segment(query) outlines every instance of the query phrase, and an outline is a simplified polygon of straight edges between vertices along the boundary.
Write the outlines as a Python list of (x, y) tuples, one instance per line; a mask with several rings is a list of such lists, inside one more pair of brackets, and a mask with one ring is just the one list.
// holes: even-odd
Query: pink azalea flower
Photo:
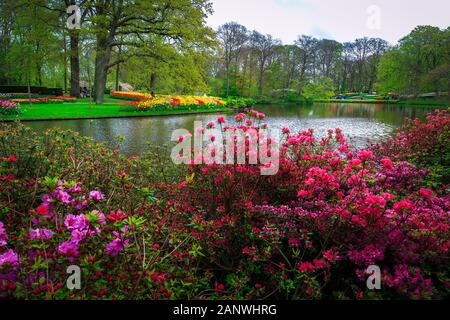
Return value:
[(388, 158), (384, 158), (379, 161), (382, 163), (382, 164), (384, 168), (388, 169), (392, 169), (393, 167), (392, 161)]
[(89, 226), (89, 220), (86, 216), (82, 214), (78, 215), (74, 215), (70, 214), (66, 216), (64, 223), (64, 224), (68, 230), (76, 230), (74, 229), (84, 230), (88, 228)]
[(247, 116), (243, 113), (240, 113), (236, 115), (235, 114), (234, 118), (236, 122), (242, 122), (246, 117)]
[(55, 198), (66, 204), (70, 204), (71, 200), (71, 196), (66, 192), (60, 189), (56, 191)]
[(34, 229), (30, 230), (29, 235), (31, 239), (38, 239), (42, 240), (49, 239), (53, 237), (53, 232), (49, 229), (42, 229), (36, 228), (38, 229)]
[(0, 247), (2, 247), (6, 246), (7, 242), (7, 236), (6, 231), (2, 222), (0, 222)]
[(88, 232), (86, 231), (88, 230), (80, 230), (76, 229), (71, 232), (71, 242), (77, 245), (85, 238)]
[(17, 253), (16, 253), (11, 249), (9, 249), (9, 250), (0, 255), (0, 267), (6, 265), (12, 266), (13, 267), (17, 266), (19, 262), (19, 257)]
[(370, 160), (374, 157), (372, 151), (368, 149), (364, 150), (361, 150), (358, 154), (358, 158), (363, 161)]
[(419, 195), (424, 198), (426, 199), (430, 199), (433, 198), (434, 194), (434, 193), (431, 189), (423, 188), (419, 190)]
[(99, 191), (95, 190), (89, 193), (89, 197), (94, 200), (96, 201), (100, 201), (100, 200), (104, 199), (104, 195)]
[(35, 211), (39, 214), (37, 215), (44, 216), (48, 216), (49, 214), (49, 205), (47, 204), (41, 204), (41, 205), (37, 207)]
[(126, 240), (124, 244), (120, 238), (117, 238), (107, 244), (106, 249), (107, 256), (108, 255), (112, 257), (116, 257), (120, 252), (120, 251), (124, 250), (124, 248), (127, 243), (127, 241)]
[(300, 272), (304, 273), (305, 272), (313, 272), (315, 269), (314, 265), (310, 262), (302, 262), (299, 266), (298, 268)]
[(399, 213), (403, 212), (404, 211), (410, 211), (413, 209), (414, 205), (412, 202), (406, 199), (400, 201), (395, 203), (393, 207), (396, 212)]
[(282, 131), (284, 134), (289, 134), (291, 132), (289, 128), (288, 127), (284, 127), (283, 126)]
[(69, 241), (65, 241), (67, 242), (64, 242), (58, 246), (58, 252), (62, 255), (68, 257), (78, 257), (79, 255), (79, 250), (77, 244), (74, 244), (76, 243)]

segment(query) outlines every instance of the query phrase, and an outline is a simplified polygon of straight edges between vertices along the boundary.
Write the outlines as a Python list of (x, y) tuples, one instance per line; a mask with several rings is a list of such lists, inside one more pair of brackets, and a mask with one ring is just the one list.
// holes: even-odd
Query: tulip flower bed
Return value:
[(72, 102), (76, 100), (76, 98), (75, 97), (67, 96), (48, 96), (50, 97), (46, 97), (30, 98), (32, 99), (26, 98), (16, 98), (10, 99), (10, 101), (18, 103), (29, 103), (31, 100), (31, 103), (36, 104), (59, 104), (65, 102)]
[[(325, 138), (316, 138), (312, 130), (296, 133), (283, 128), (284, 140), (280, 152), (280, 170), (274, 176), (261, 176), (259, 165), (195, 165), (183, 167), (158, 162), (158, 157), (146, 154), (140, 158), (126, 158), (117, 150), (111, 150), (73, 132), (47, 131), (42, 138), (20, 124), (0, 125), (0, 298), (40, 299), (390, 299), (444, 299), (449, 297), (450, 200), (448, 181), (431, 174), (435, 166), (448, 167), (449, 163), (440, 163), (433, 157), (420, 156), (408, 152), (449, 153), (449, 115), (446, 110), (434, 114), (424, 123), (413, 121), (389, 140), (368, 149), (354, 150), (349, 147), (340, 129), (330, 130)], [(366, 286), (366, 267), (376, 264), (382, 273), (382, 290), (369, 290)], [(72, 291), (66, 288), (67, 268), (77, 264), (82, 270), (81, 289)], [(257, 111), (238, 116), (239, 127), (245, 130), (253, 127), (263, 115)], [(436, 137), (424, 144), (410, 133), (426, 129)], [(220, 118), (218, 127), (224, 130), (234, 130)]]
[(22, 111), (20, 107), (20, 104), (10, 101), (6, 100), (0, 100), (0, 114), (5, 115), (17, 115), (22, 113)]
[(153, 110), (157, 111), (168, 110), (183, 110), (214, 109), (214, 110), (222, 108), (225, 109), (225, 103), (218, 98), (213, 97), (187, 96), (162, 96), (158, 97), (152, 98), (140, 102), (136, 104), (137, 108), (140, 110)]
[(151, 96), (150, 94), (134, 92), (124, 92), (116, 91), (112, 91), (111, 90), (110, 95), (111, 98), (135, 101), (139, 101), (151, 98)]
[(174, 111), (190, 111), (225, 110), (225, 102), (219, 98), (202, 96), (176, 96), (158, 95), (157, 97), (153, 97), (148, 94), (132, 92), (121, 92), (111, 91), (111, 97), (128, 100), (130, 101), (121, 104), (125, 106), (132, 106), (136, 107), (136, 111), (153, 111), (157, 112)]

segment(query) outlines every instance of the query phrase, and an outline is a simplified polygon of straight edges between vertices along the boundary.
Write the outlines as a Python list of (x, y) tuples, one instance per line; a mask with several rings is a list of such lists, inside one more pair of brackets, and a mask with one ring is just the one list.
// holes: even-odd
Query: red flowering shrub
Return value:
[[(350, 151), (340, 130), (336, 129), (320, 140), (315, 139), (311, 130), (295, 135), (287, 135), (282, 150), (280, 170), (276, 176), (260, 176), (258, 166), (194, 166), (190, 169), (195, 175), (195, 183), (185, 184), (180, 192), (184, 211), (191, 216), (199, 231), (194, 233), (208, 258), (204, 267), (214, 267), (219, 281), (229, 283), (230, 296), (259, 297), (270, 296), (296, 299), (312, 297), (317, 298), (363, 297), (366, 276), (364, 270), (375, 263), (381, 267), (386, 285), (380, 293), (365, 291), (366, 296), (424, 298), (445, 296), (448, 284), (449, 217), (450, 203), (448, 193), (439, 197), (429, 189), (420, 188), (427, 173), (404, 161), (394, 162), (385, 157), (378, 161), (371, 150)], [(254, 284), (264, 285), (265, 291), (252, 289)]]
[(380, 156), (387, 155), (396, 160), (402, 160), (410, 162), (422, 168), (426, 168), (431, 170), (429, 177), (429, 185), (438, 186), (441, 184), (447, 184), (450, 180), (450, 115), (448, 110), (437, 110), (433, 113), (428, 115), (424, 122), (419, 119), (408, 120), (406, 124), (398, 130), (394, 137), (388, 139), (374, 146), (374, 151)]
[[(450, 197), (444, 186), (435, 189), (429, 169), (421, 169), (406, 160), (408, 150), (417, 150), (402, 140), (363, 150), (351, 150), (340, 129), (332, 130), (323, 138), (316, 138), (311, 129), (294, 135), (285, 127), (278, 174), (271, 176), (262, 176), (258, 165), (190, 165), (184, 172), (181, 168), (168, 176), (169, 166), (155, 165), (155, 157), (130, 159), (70, 132), (59, 134), (52, 130), (39, 139), (23, 126), (5, 126), (0, 127), (0, 239), (0, 296), (22, 298), (118, 299), (219, 298), (251, 299), (356, 298), (390, 299), (407, 298), (411, 299), (448, 298), (450, 231)], [(70, 291), (65, 285), (67, 265), (80, 265), (82, 272), (82, 289)], [(369, 290), (366, 286), (366, 268), (378, 264), (382, 274), (382, 290)], [(237, 116), (243, 127), (252, 127), (264, 115), (251, 111), (251, 119), (242, 114)], [(428, 120), (433, 122), (438, 136), (445, 136), (445, 126), (436, 123), (447, 119), (444, 113)], [(395, 144), (402, 144), (401, 156), (386, 151)], [(220, 117), (217, 126), (224, 130), (230, 129)], [(408, 129), (403, 129), (401, 137), (408, 136)], [(417, 130), (413, 123), (409, 130)], [(418, 157), (413, 162), (425, 161)], [(428, 145), (430, 151), (437, 147)], [(207, 128), (216, 127), (212, 122)]]

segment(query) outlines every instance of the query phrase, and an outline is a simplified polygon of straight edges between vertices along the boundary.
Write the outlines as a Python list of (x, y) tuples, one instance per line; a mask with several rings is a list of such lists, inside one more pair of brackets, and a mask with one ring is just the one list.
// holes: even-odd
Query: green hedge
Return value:
[[(47, 95), (58, 96), (62, 96), (63, 92), (62, 88), (51, 88), (36, 86), (32, 86), (31, 85), (30, 90), (32, 94), (37, 94), (43, 96)], [(28, 91), (28, 86), (8, 86), (0, 85), (0, 93), (27, 93)]]

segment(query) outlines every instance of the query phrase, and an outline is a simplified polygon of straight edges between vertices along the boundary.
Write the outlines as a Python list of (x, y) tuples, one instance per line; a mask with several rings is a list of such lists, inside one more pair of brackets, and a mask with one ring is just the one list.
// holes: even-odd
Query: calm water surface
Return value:
[[(334, 104), (315, 104), (311, 106), (285, 105), (277, 105), (257, 106), (255, 109), (266, 114), (265, 120), (270, 126), (279, 128), (288, 127), (294, 132), (313, 128), (317, 135), (325, 135), (328, 129), (341, 128), (354, 146), (361, 146), (378, 140), (382, 137), (391, 134), (395, 128), (402, 125), (406, 118), (424, 118), (426, 114), (433, 111), (433, 107), (359, 104), (332, 103)], [(151, 146), (160, 146), (171, 143), (170, 139), (173, 130), (183, 128), (193, 132), (194, 121), (201, 121), (205, 124), (216, 119), (218, 115), (223, 115), (233, 124), (233, 113), (220, 114), (206, 114), (134, 118), (51, 121), (25, 122), (31, 127), (38, 132), (55, 127), (77, 131), (109, 146), (114, 147), (120, 142), (119, 136), (124, 137), (119, 148), (127, 155), (139, 155)]]

